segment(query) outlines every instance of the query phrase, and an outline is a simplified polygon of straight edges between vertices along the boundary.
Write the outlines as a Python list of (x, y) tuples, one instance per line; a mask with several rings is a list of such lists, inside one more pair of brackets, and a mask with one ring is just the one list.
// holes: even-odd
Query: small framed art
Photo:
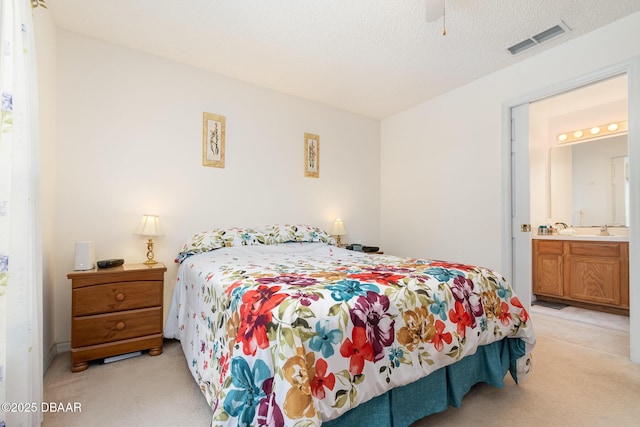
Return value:
[(320, 136), (308, 133), (304, 133), (304, 144), (305, 158), (304, 173), (305, 177), (319, 178), (319, 166), (320, 146), (319, 137)]
[(203, 115), (203, 165), (208, 166), (221, 168), (225, 168), (225, 117), (205, 112)]

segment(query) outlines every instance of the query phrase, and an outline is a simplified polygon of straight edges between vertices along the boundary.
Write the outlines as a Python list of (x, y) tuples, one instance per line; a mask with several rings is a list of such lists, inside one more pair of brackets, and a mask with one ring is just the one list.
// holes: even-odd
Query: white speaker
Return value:
[(94, 269), (95, 265), (95, 260), (94, 241), (79, 241), (75, 243), (75, 263), (74, 270), (78, 271)]

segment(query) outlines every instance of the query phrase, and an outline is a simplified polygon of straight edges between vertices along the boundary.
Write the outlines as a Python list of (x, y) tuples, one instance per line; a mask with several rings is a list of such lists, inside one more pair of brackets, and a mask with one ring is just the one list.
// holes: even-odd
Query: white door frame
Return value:
[(532, 232), (520, 229), (524, 225), (531, 227), (530, 157), (529, 152), (529, 112), (529, 102), (515, 106), (510, 109), (511, 137), (510, 149), (511, 159), (510, 166), (511, 176), (510, 185), (512, 190), (510, 194), (511, 198), (511, 253), (513, 258), (511, 283), (522, 304), (529, 311), (531, 307), (532, 287), (532, 251), (531, 242)]
[[(629, 130), (628, 134), (630, 177), (630, 230), (629, 237), (630, 319), (630, 358), (633, 363), (640, 364), (640, 56), (630, 60), (607, 68), (595, 73), (590, 74), (537, 91), (503, 103), (502, 108), (502, 147), (503, 217), (502, 272), (509, 280), (513, 280), (515, 260), (513, 256), (512, 241), (516, 223), (512, 224), (512, 201), (511, 142), (511, 109), (519, 105), (526, 104), (622, 74), (627, 74), (628, 88), (628, 116)], [(531, 295), (531, 280), (528, 284), (528, 295)], [(516, 292), (523, 292), (522, 285)], [(530, 267), (531, 259), (527, 259)]]

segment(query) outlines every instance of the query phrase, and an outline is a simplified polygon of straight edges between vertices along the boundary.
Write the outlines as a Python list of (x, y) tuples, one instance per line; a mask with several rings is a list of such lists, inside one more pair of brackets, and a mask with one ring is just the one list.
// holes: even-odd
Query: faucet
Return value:
[(600, 236), (608, 236), (611, 234), (608, 231), (608, 227), (605, 223), (600, 229)]
[(553, 225), (555, 225), (557, 229), (558, 228), (561, 226), (562, 226), (562, 229), (567, 229), (568, 227), (568, 225), (566, 223), (562, 222), (557, 222)]

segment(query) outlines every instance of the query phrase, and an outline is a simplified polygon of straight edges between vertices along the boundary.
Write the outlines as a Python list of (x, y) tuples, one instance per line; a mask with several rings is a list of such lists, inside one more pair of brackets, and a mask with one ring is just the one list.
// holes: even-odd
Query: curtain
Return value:
[[(0, 414), (0, 427), (32, 426), (41, 424), (40, 403), (42, 399), (42, 278), (42, 258), (40, 222), (38, 115), (35, 44), (31, 6), (29, 0), (0, 0), (0, 83), (1, 105), (0, 138), (0, 404), (5, 403)], [(5, 407), (6, 403), (15, 403), (15, 407)], [(23, 406), (28, 403), (34, 403), (30, 409)]]

